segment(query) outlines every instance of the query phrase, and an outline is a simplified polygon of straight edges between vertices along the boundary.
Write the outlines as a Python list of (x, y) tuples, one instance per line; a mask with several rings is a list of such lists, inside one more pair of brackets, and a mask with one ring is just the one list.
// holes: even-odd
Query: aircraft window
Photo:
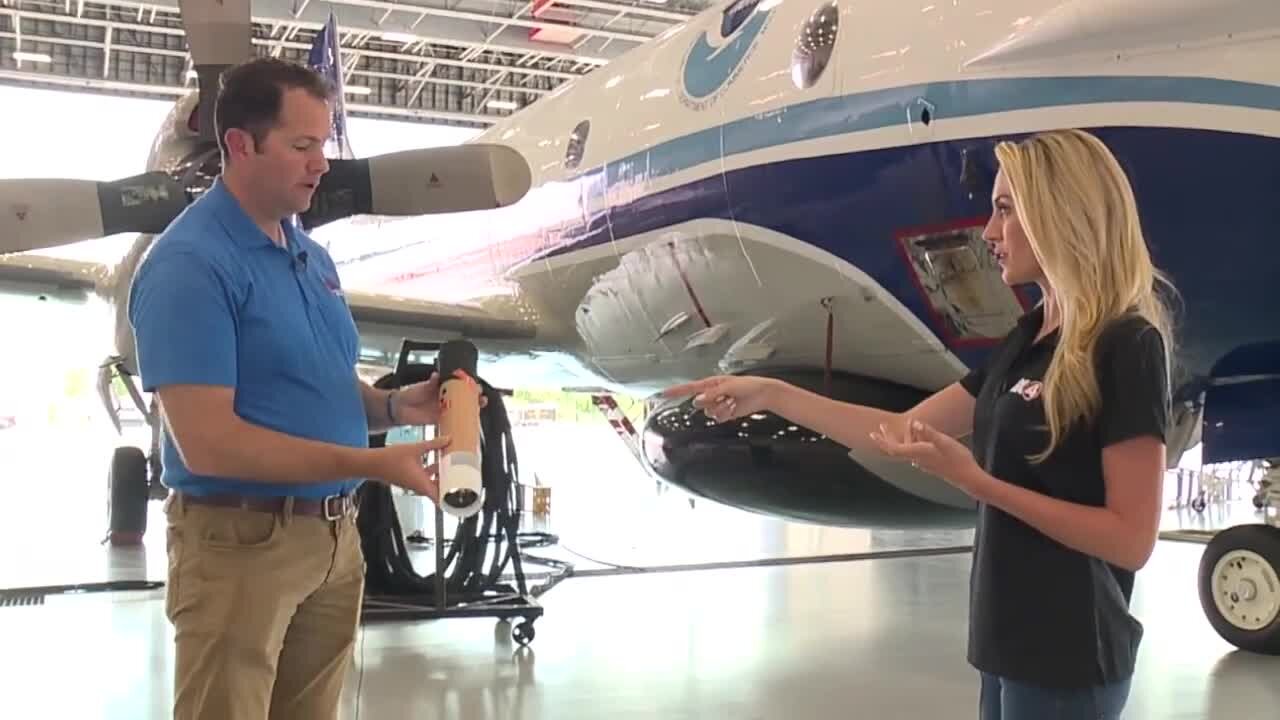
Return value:
[(817, 9), (804, 23), (792, 57), (792, 79), (796, 86), (801, 89), (812, 87), (822, 75), (829, 61), (835, 45), (838, 28), (839, 11), (835, 0), (831, 0)]
[(721, 36), (727, 38), (743, 24), (757, 8), (762, 0), (736, 0), (724, 10), (721, 27)]
[(586, 144), (590, 129), (590, 121), (584, 120), (577, 125), (570, 134), (564, 164), (565, 168), (571, 170), (577, 168), (583, 158)]

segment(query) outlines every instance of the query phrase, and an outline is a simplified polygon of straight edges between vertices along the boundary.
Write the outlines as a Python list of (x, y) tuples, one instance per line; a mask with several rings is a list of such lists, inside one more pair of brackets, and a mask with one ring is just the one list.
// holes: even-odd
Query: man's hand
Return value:
[(428, 462), (429, 453), (448, 447), (449, 437), (441, 437), (421, 442), (396, 444), (370, 450), (371, 455), (370, 466), (366, 471), (371, 477), (420, 495), (430, 497), (434, 503), (439, 501), (438, 476), (438, 463)]
[[(395, 423), (401, 425), (417, 426), (438, 424), (440, 416), (440, 379), (438, 373), (433, 372), (428, 380), (402, 387), (392, 399), (392, 409)], [(487, 405), (487, 398), (481, 394), (478, 407), (483, 408)]]
[(289, 435), (242, 420), (234, 411), (234, 388), (191, 385), (165, 385), (157, 389), (164, 420), (187, 467), (194, 473), (273, 483), (308, 484), (359, 477), (397, 486), (432, 497), (436, 497), (434, 469), (429, 466), (427, 455), (449, 445), (449, 439), (444, 437), (416, 443), (395, 444), (385, 448), (353, 447)]

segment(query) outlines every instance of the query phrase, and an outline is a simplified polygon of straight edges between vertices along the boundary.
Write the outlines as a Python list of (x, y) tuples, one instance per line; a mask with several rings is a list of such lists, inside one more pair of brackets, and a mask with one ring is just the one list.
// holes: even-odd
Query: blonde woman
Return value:
[[(667, 397), (692, 395), (708, 417), (721, 422), (768, 410), (851, 447), (880, 450), (949, 481), (977, 500), (979, 509), (971, 578), (969, 659), (981, 675), (981, 720), (1117, 719), (1128, 697), (1143, 628), (1128, 610), (1135, 576), (1153, 551), (1159, 517), (1169, 406), (1170, 319), (1157, 289), (1165, 282), (1148, 255), (1131, 186), (1113, 155), (1099, 139), (1082, 131), (1059, 131), (996, 147), (1000, 168), (993, 187), (993, 213), (984, 234), (1008, 284), (1038, 283), (1044, 300), (1022, 318), (983, 365), (903, 414), (838, 402), (776, 380), (754, 377), (714, 377), (668, 389)], [(969, 436), (971, 450), (956, 439)]]

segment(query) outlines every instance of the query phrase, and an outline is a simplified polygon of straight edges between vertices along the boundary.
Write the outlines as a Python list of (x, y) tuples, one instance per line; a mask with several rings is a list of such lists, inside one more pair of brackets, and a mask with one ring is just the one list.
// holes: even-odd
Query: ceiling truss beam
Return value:
[[(574, 13), (573, 28), (584, 36), (572, 46), (530, 41), (531, 28), (560, 27), (560, 21), (532, 17), (530, 0), (253, 0), (254, 46), (260, 54), (302, 61), (331, 10), (338, 20), (344, 57), (343, 75), (350, 89), (345, 104), (353, 114), (369, 114), (484, 126), (538, 100), (563, 83), (593, 71), (618, 55), (692, 17), (692, 11), (673, 3), (703, 3), (709, 0), (669, 0), (673, 5), (653, 5), (651, 0), (635, 0), (635, 5), (613, 0), (556, 0), (557, 4)], [(171, 97), (194, 89), (190, 57), (175, 0), (0, 0), (0, 82), (85, 88), (99, 92)], [(18, 49), (53, 56), (53, 62), (16, 61), (11, 54)]]

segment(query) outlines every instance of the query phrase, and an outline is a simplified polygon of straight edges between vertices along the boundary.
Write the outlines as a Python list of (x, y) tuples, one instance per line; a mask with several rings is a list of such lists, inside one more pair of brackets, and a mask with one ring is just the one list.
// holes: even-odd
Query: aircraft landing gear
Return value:
[(97, 388), (107, 413), (118, 433), (122, 431), (120, 412), (111, 389), (113, 381), (119, 377), (138, 411), (143, 415), (151, 431), (150, 454), (132, 446), (120, 446), (113, 453), (108, 480), (108, 508), (109, 530), (107, 538), (112, 545), (136, 545), (141, 543), (146, 530), (147, 502), (152, 499), (165, 499), (169, 490), (161, 483), (160, 428), (154, 397), (150, 407), (145, 403), (133, 377), (124, 367), (124, 359), (118, 356), (108, 358), (100, 367)]
[(108, 480), (108, 496), (109, 540), (112, 545), (136, 545), (141, 543), (147, 525), (147, 505), (149, 494), (147, 458), (139, 448), (126, 446), (117, 448), (113, 453)]
[(1199, 594), (1202, 607), (1210, 623), (1222, 638), (1242, 649), (1269, 655), (1280, 655), (1280, 485), (1271, 474), (1280, 471), (1280, 464), (1273, 464), (1269, 478), (1260, 493), (1264, 524), (1239, 525), (1217, 533), (1206, 548), (1199, 567)]
[[(1268, 498), (1271, 493), (1280, 493), (1280, 463), (1271, 468), (1269, 472), (1259, 481), (1257, 489), (1252, 499), (1253, 506), (1258, 510), (1265, 510), (1268, 503)], [(1280, 500), (1276, 504), (1278, 510), (1280, 510)]]

